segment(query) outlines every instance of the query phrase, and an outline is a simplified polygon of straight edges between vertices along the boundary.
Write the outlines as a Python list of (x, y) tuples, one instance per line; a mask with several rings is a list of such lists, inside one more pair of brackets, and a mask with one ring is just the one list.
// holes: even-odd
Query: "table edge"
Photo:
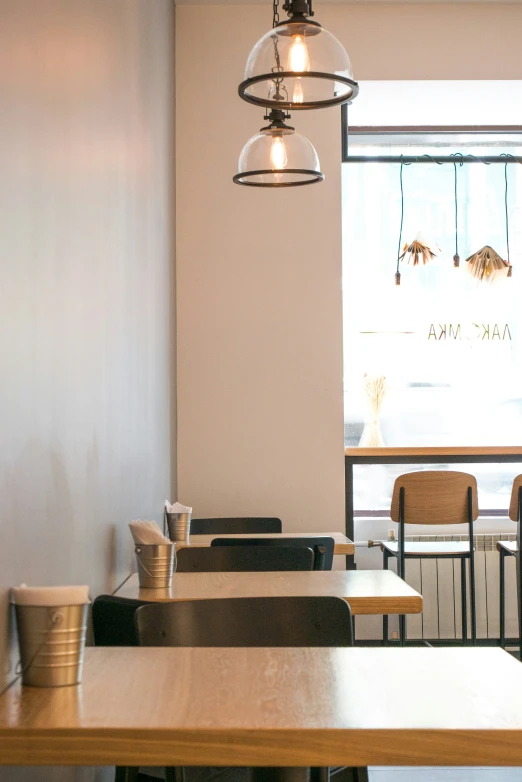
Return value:
[(456, 456), (460, 455), (465, 456), (518, 456), (522, 457), (522, 446), (450, 446), (446, 447), (436, 446), (414, 447), (416, 446), (392, 447), (346, 447), (344, 451), (345, 457), (367, 458), (372, 457), (414, 456)]
[(313, 766), (336, 765), (359, 766), (375, 765), (394, 766), (449, 765), (522, 766), (522, 727), (518, 729), (432, 729), (428, 728), (386, 729), (341, 728), (281, 729), (189, 729), (119, 728), (115, 729), (91, 728), (42, 730), (9, 728), (0, 730), (0, 765), (48, 766), (55, 765), (118, 765), (133, 766), (198, 765), (219, 766), (244, 765)]

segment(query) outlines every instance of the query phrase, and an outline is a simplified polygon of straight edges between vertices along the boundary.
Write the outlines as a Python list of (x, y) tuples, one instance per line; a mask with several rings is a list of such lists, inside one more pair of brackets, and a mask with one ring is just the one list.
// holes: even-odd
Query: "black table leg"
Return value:
[(500, 645), (503, 649), (505, 646), (505, 551), (501, 548), (499, 553), (500, 555), (500, 567), (499, 569), (500, 591)]
[[(389, 643), (388, 637), (389, 635), (389, 619), (387, 614), (383, 614), (383, 645), (388, 647)], [(383, 570), (389, 570), (389, 555), (385, 548), (383, 554)]]
[(462, 628), (462, 642), (464, 646), (467, 645), (467, 611), (466, 566), (466, 559), (462, 557), (461, 562), (461, 606)]
[[(354, 509), (353, 486), (353, 463), (345, 456), (345, 533), (349, 540), (354, 541)], [(346, 555), (346, 570), (352, 570), (356, 568), (354, 559), (354, 555)]]
[[(520, 559), (521, 555), (520, 543), (518, 540), (518, 544), (516, 556), (516, 567), (517, 597), (519, 628), (519, 658), (522, 662), (522, 578), (521, 563)], [(519, 522), (519, 528), (520, 526), (521, 522)]]

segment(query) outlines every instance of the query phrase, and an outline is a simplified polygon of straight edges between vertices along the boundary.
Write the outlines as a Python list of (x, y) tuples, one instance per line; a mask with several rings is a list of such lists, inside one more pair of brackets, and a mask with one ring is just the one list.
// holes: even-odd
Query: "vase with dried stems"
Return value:
[(385, 376), (372, 376), (364, 374), (364, 390), (368, 405), (369, 416), (365, 424), (359, 444), (360, 447), (378, 447), (384, 445), (379, 423), (379, 418), (383, 402), (388, 390), (388, 385)]

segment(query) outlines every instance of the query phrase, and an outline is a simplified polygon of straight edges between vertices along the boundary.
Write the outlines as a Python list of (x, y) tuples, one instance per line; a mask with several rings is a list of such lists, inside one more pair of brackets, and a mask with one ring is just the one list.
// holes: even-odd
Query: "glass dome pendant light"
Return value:
[(272, 109), (264, 118), (270, 122), (246, 143), (240, 155), (237, 174), (232, 178), (236, 184), (261, 187), (287, 187), (311, 184), (324, 180), (324, 175), (320, 170), (319, 160), (314, 147), (307, 138), (295, 132), (294, 128), (285, 123), (290, 116), (280, 109)]
[(337, 38), (309, 18), (314, 15), (312, 9), (312, 0), (286, 0), (283, 9), (290, 15), (288, 20), (280, 22), (278, 11), (279, 0), (273, 0), (273, 28), (260, 39), (250, 53), (245, 70), (245, 78), (238, 88), (239, 96), (246, 101), (263, 107), (295, 110), (324, 108), (349, 102), (358, 95), (358, 84), (354, 79), (348, 54)]

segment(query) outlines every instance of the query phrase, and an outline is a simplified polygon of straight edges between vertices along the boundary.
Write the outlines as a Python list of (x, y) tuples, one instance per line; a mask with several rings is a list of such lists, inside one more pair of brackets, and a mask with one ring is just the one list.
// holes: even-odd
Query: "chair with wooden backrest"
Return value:
[(519, 557), (521, 538), (522, 489), (522, 474), (515, 477), (512, 488), (510, 504), (508, 514), (511, 521), (518, 522), (517, 531), (517, 541), (498, 541), (497, 546), (500, 556), (500, 645), (505, 648), (505, 560), (506, 556), (515, 556), (517, 560), (517, 577), (516, 575), (519, 626), (519, 657), (522, 661), (522, 591), (521, 574)]
[[(335, 597), (267, 597), (263, 598), (238, 598), (210, 599), (149, 604), (136, 612), (136, 624), (140, 643), (145, 646), (243, 647), (280, 647), (284, 646), (303, 647), (344, 647), (353, 645), (351, 611), (346, 601)], [(218, 775), (214, 769), (190, 769), (190, 779), (215, 779), (228, 772), (230, 779), (252, 782), (303, 782), (308, 779), (309, 769), (262, 769), (222, 769)], [(350, 770), (343, 769), (337, 779), (366, 780), (365, 769)], [(311, 780), (327, 780), (328, 769), (312, 769)], [(166, 780), (179, 780), (182, 776), (182, 769), (170, 769)]]
[(290, 538), (286, 537), (279, 538), (216, 538), (212, 540), (211, 547), (220, 546), (236, 546), (285, 547), (300, 547), (309, 548), (314, 551), (314, 570), (332, 570), (335, 541), (333, 538), (325, 536), (308, 537), (307, 536)]
[[(477, 486), (475, 477), (466, 473), (454, 471), (420, 471), (403, 474), (397, 478), (394, 485), (391, 509), (391, 519), (399, 524), (398, 542), (382, 541), (381, 546), (384, 569), (388, 569), (389, 557), (397, 557), (397, 573), (405, 579), (405, 563), (406, 559), (443, 558), (456, 559), (461, 561), (462, 632), (463, 642), (467, 641), (466, 561), (469, 561), (471, 623), (471, 635), (473, 646), (476, 641), (476, 623), (474, 561), (473, 532), (473, 523), (478, 516)], [(445, 525), (468, 524), (469, 541), (443, 542), (405, 542), (404, 524), (427, 525)], [(400, 616), (399, 620), (401, 645), (406, 641), (406, 616)], [(383, 617), (383, 638), (385, 645), (388, 640), (388, 616)]]
[(218, 546), (205, 548), (199, 547), (186, 547), (179, 550), (176, 556), (176, 572), (257, 572), (280, 571), (312, 571), (314, 563), (314, 553), (311, 548), (297, 547), (239, 546)]
[(247, 647), (272, 646), (349, 646), (353, 645), (351, 613), (347, 602), (337, 597), (307, 597), (224, 598), (150, 603), (136, 610), (135, 619), (140, 645), (149, 646)]
[(236, 517), (232, 518), (216, 518), (192, 519), (190, 532), (195, 535), (202, 534), (210, 535), (221, 534), (255, 534), (278, 533), (282, 533), (282, 523), (281, 519), (273, 517)]

